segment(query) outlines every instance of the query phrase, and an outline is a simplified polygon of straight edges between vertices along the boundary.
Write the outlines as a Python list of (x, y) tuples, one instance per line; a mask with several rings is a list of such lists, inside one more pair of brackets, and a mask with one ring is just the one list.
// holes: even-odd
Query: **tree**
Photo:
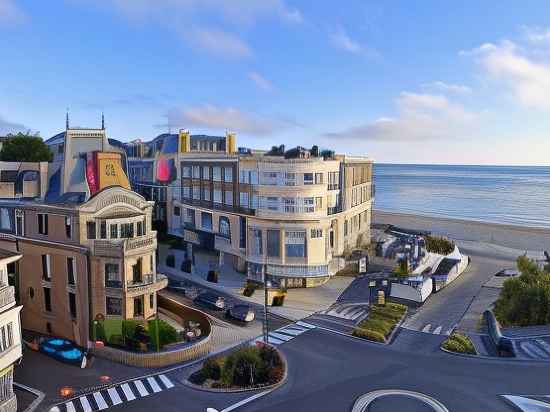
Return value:
[(49, 148), (44, 142), (40, 136), (27, 133), (19, 133), (15, 135), (11, 134), (7, 135), (8, 139), (4, 142), (0, 151), (0, 161), (23, 162), (29, 162), (52, 161), (53, 155)]

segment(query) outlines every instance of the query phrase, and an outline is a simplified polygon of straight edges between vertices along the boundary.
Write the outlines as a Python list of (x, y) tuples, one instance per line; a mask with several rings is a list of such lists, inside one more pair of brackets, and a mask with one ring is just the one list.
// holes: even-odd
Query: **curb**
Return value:
[[(280, 381), (270, 385), (261, 386), (257, 387), (245, 388), (234, 389), (214, 388), (206, 388), (202, 386), (191, 383), (188, 378), (180, 382), (185, 385), (193, 389), (205, 392), (218, 393), (240, 393), (258, 391), (266, 391), (270, 392), (276, 389), (286, 383), (288, 376), (288, 362), (285, 355), (281, 351), (277, 349), (272, 345), (268, 344), (270, 347), (277, 351), (284, 365), (284, 375)], [(214, 355), (210, 357), (218, 356), (219, 355)]]
[(476, 355), (459, 353), (450, 351), (444, 348), (440, 347), (439, 349), (443, 352), (458, 357), (469, 358), (473, 360), (477, 359), (486, 360), (505, 362), (530, 363), (550, 363), (550, 359), (521, 359), (513, 357), (508, 358), (504, 357), (495, 357), (483, 355)]
[(42, 392), (39, 390), (30, 387), (26, 385), (15, 382), (13, 382), (13, 386), (17, 387), (18, 388), (31, 393), (37, 397), (33, 401), (23, 412), (33, 412), (40, 404), (44, 399), (46, 395)]

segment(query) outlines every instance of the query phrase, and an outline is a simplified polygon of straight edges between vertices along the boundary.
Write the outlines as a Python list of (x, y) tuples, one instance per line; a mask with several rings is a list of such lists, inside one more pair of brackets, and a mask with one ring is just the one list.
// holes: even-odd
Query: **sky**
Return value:
[(0, 134), (30, 130), (48, 138), (64, 129), (67, 108), (72, 126), (99, 127), (103, 111), (108, 135), (119, 140), (150, 139), (163, 132), (189, 128), (192, 134), (205, 133), (221, 135), (228, 130), (237, 132), (239, 146), (265, 148), (280, 144), (310, 146), (314, 144), (343, 153), (372, 157), (376, 162), (529, 165), (550, 165), (550, 1), (518, 0), (442, 2), (438, 0), (396, 1), (348, 0), (344, 2), (275, 0), (0, 0)]

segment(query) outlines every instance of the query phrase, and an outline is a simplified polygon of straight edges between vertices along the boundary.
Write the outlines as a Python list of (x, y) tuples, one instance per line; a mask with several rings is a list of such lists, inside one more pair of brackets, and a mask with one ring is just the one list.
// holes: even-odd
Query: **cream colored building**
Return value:
[[(321, 284), (334, 274), (341, 263), (341, 259), (355, 248), (368, 245), (370, 241), (370, 227), (374, 188), (372, 180), (372, 160), (335, 154), (328, 152), (319, 153), (318, 149), (306, 150), (302, 148), (269, 153), (235, 148), (235, 134), (227, 134), (232, 144), (223, 144), (223, 150), (213, 150), (209, 143), (216, 138), (196, 136), (194, 145), (189, 145), (189, 132), (181, 131), (179, 137), (179, 143), (170, 155), (175, 159), (177, 174), (173, 183), (167, 187), (168, 194), (167, 223), (169, 233), (179, 236), (187, 243), (190, 257), (194, 246), (219, 251), (221, 264), (229, 264), (246, 273), (249, 279), (262, 281), (265, 273), (284, 287), (309, 287)], [(139, 169), (142, 163), (144, 168), (151, 163), (131, 157), (135, 175), (143, 176)], [(161, 144), (156, 164), (163, 155)]]

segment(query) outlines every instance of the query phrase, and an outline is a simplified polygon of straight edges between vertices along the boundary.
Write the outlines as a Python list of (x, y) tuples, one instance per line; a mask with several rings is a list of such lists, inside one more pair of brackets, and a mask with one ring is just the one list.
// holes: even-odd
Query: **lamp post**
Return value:
[(268, 288), (271, 287), (271, 283), (267, 279), (267, 263), (264, 270), (263, 278), (264, 282), (264, 332), (264, 343), (268, 345), (268, 335), (269, 331), (268, 326)]

